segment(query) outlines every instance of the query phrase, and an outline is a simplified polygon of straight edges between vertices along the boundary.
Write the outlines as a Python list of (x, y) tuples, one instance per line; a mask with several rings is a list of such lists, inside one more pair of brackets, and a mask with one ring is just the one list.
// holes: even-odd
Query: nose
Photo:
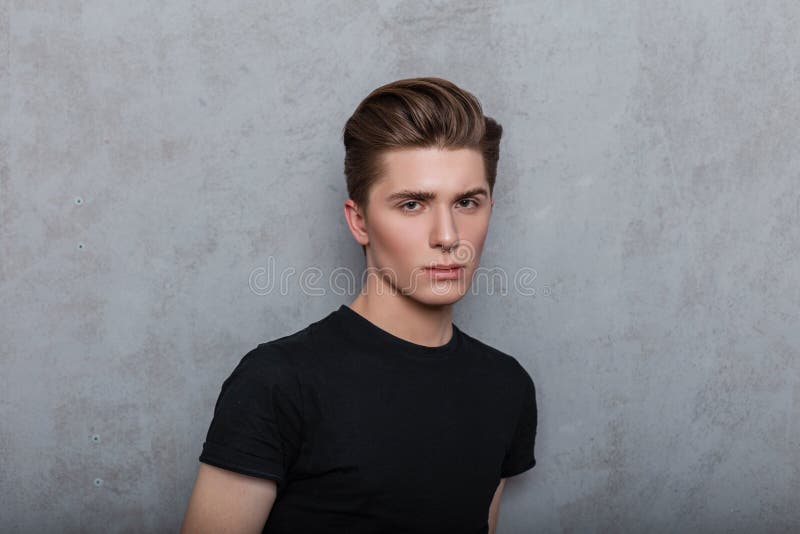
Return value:
[(458, 241), (458, 234), (453, 215), (448, 206), (438, 206), (433, 219), (433, 225), (430, 236), (430, 246), (433, 248), (441, 248), (445, 250), (451, 249)]

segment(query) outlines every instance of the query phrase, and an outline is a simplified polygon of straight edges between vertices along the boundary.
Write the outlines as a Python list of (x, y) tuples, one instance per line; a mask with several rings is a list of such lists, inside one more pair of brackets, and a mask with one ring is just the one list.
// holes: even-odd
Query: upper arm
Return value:
[(268, 344), (263, 344), (246, 354), (223, 384), (214, 407), (214, 412), (199, 459), (206, 464), (253, 477), (275, 480), (278, 490), (289, 479), (289, 467), (298, 457), (303, 436), (303, 400), (298, 377), (290, 362), (290, 358), (276, 347)]
[(515, 408), (517, 415), (516, 426), (513, 432), (500, 472), (501, 477), (511, 477), (528, 470), (536, 465), (535, 446), (538, 418), (537, 413), (536, 390), (530, 374), (517, 362), (518, 367), (523, 383), (519, 397), (519, 402), (523, 405)]
[(489, 510), (489, 534), (494, 534), (496, 528), (499, 512), (500, 500), (506, 478), (501, 478), (494, 495)]
[(272, 508), (277, 494), (275, 481), (245, 475), (201, 463), (181, 528), (181, 534), (208, 533), (260, 533)]

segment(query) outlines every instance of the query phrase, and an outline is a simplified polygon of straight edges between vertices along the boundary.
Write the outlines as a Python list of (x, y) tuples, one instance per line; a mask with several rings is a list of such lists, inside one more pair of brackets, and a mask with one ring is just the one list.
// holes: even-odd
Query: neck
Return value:
[(361, 291), (349, 307), (380, 328), (400, 338), (419, 345), (434, 347), (446, 344), (452, 337), (452, 304), (440, 305), (429, 305), (421, 303), (386, 286), (378, 287), (379, 282), (369, 283), (379, 277), (369, 276), (367, 291)]

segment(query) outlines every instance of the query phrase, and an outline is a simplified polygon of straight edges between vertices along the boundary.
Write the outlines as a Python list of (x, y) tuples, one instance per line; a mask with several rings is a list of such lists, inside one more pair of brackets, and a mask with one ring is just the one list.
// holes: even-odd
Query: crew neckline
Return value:
[(427, 346), (411, 342), (395, 335), (378, 326), (345, 304), (341, 304), (336, 313), (347, 328), (346, 332), (359, 341), (372, 347), (386, 349), (386, 344), (399, 350), (403, 355), (429, 358), (445, 358), (454, 353), (460, 344), (461, 332), (455, 323), (451, 323), (452, 327), (452, 334), (450, 339), (447, 343), (437, 346)]

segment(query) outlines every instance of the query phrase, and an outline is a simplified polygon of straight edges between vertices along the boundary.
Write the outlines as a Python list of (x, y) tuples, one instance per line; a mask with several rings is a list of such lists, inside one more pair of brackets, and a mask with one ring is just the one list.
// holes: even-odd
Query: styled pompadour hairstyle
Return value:
[(382, 153), (393, 149), (436, 147), (442, 149), (473, 148), (483, 155), (485, 174), (491, 194), (495, 183), (502, 130), (502, 126), (492, 118), (484, 115), (481, 104), (475, 96), (445, 79), (433, 77), (418, 77), (398, 80), (374, 89), (358, 106), (343, 128), (343, 140), (345, 148), (344, 170), (349, 196), (358, 206), (365, 218), (370, 187), (382, 176)]

